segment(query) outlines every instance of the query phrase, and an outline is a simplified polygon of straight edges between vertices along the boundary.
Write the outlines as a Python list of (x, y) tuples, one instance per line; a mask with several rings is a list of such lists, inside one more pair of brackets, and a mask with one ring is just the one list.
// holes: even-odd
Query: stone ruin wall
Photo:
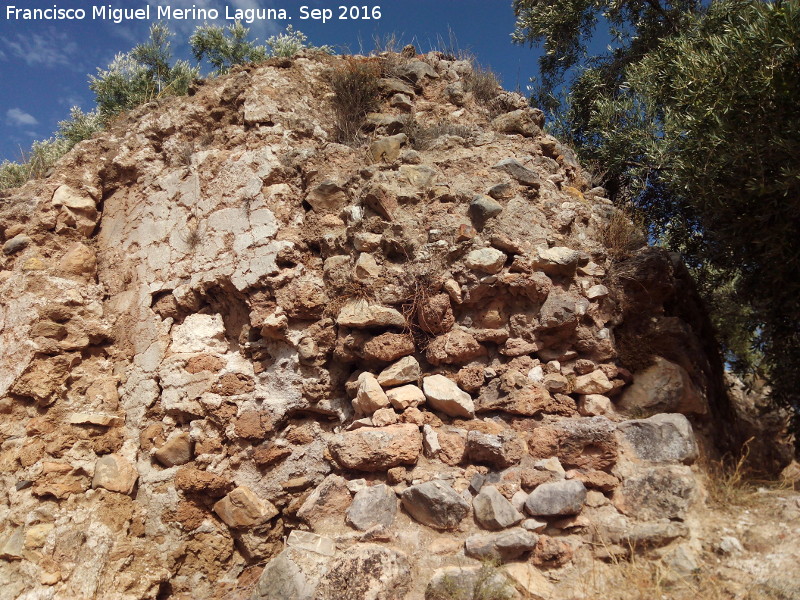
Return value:
[(0, 259), (0, 585), (9, 598), (436, 598), (455, 581), (477, 586), (482, 562), (501, 561), (506, 597), (559, 597), (558, 585), (580, 564), (646, 547), (677, 558), (691, 555), (693, 507), (702, 501), (694, 428), (714, 436), (716, 368), (680, 301), (687, 297), (679, 265), (659, 249), (630, 249), (621, 258), (602, 244), (616, 210), (567, 149), (542, 131), (542, 115), (517, 94), (501, 92), (488, 104), (477, 103), (468, 87), (470, 64), (435, 53), (391, 62), (379, 112), (368, 115), (365, 144), (355, 148), (334, 142), (329, 73), (343, 59), (310, 55), (244, 68), (195, 88), (191, 96), (148, 104), (77, 147), (47, 176), (0, 198), (3, 253)]

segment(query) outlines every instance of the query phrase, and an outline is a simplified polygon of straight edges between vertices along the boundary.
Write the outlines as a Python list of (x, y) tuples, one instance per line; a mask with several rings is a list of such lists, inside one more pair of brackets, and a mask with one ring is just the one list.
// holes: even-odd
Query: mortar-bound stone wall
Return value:
[[(704, 497), (696, 475), (698, 448), (692, 423), (713, 443), (728, 409), (720, 388), (721, 370), (674, 256), (645, 246), (611, 258), (602, 236), (616, 210), (564, 145), (542, 131), (543, 115), (518, 94), (500, 91), (489, 104), (477, 104), (466, 83), (472, 65), (435, 52), (423, 56), (362, 59), (385, 65), (380, 112), (368, 115), (361, 146), (336, 144), (327, 73), (344, 59), (310, 54), (246, 68), (194, 87), (191, 96), (154, 102), (114, 121), (106, 132), (80, 144), (45, 178), (4, 194), (1, 207), (0, 308), (0, 585), (9, 598), (436, 598), (493, 584), (499, 597), (557, 597), (556, 582), (581, 561), (659, 547), (661, 555), (691, 556), (693, 507)], [(506, 565), (485, 576), (487, 560)]]

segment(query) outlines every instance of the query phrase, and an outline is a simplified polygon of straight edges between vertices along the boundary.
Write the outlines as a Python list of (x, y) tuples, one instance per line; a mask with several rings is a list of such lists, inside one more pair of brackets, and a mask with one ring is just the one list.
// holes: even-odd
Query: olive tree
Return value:
[[(553, 129), (575, 147), (582, 159), (596, 169), (615, 201), (642, 211), (656, 239), (683, 254), (708, 302), (729, 364), (741, 370), (754, 370), (771, 381), (774, 397), (797, 411), (800, 400), (800, 160), (800, 109), (800, 2), (793, 0), (766, 2), (755, 0), (680, 1), (652, 0), (517, 0), (515, 41), (545, 46), (532, 99), (548, 112)], [(594, 56), (587, 51), (600, 25), (609, 26), (610, 50)]]

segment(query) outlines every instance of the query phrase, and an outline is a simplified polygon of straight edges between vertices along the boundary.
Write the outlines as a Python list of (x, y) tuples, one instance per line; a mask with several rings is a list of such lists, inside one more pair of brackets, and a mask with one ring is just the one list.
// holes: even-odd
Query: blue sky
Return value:
[[(217, 24), (225, 25), (225, 7), (232, 13), (238, 8), (285, 9), (291, 21), (256, 21), (251, 26), (251, 35), (261, 41), (290, 25), (304, 32), (312, 43), (333, 45), (339, 52), (368, 52), (374, 48), (374, 40), (393, 33), (404, 43), (413, 42), (420, 52), (449, 46), (454, 38), (459, 50), (471, 52), (481, 64), (491, 67), (500, 77), (506, 89), (523, 89), (536, 70), (537, 51), (513, 44), (509, 38), (515, 22), (510, 0), (386, 0), (353, 2), (357, 6), (380, 7), (380, 20), (333, 20), (326, 22), (300, 19), (302, 5), (314, 9), (333, 9), (334, 18), (340, 13), (336, 7), (347, 3), (324, 0), (108, 0), (79, 1), (73, 0), (3, 0), (0, 16), (0, 159), (18, 160), (33, 140), (47, 138), (56, 130), (58, 121), (67, 117), (70, 106), (79, 105), (86, 111), (94, 106), (92, 91), (88, 90), (87, 76), (109, 63), (117, 52), (126, 51), (146, 38), (150, 21), (125, 21), (121, 23), (92, 19), (92, 8), (110, 5), (114, 8), (143, 8), (150, 4), (152, 21), (158, 7), (187, 8), (216, 8), (221, 12)], [(7, 11), (11, 5), (21, 9), (46, 8), (83, 9), (87, 12), (85, 20), (30, 21), (9, 19)], [(172, 42), (176, 57), (191, 59), (186, 39), (203, 20), (167, 21), (177, 35)]]

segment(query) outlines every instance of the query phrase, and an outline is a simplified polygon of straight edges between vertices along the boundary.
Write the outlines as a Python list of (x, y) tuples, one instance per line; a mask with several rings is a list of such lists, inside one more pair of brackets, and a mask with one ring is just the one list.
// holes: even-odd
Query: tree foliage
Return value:
[(66, 140), (68, 144), (68, 150), (81, 141), (89, 138), (96, 132), (101, 130), (103, 125), (98, 111), (96, 109), (85, 113), (79, 106), (73, 106), (70, 110), (70, 115), (68, 119), (58, 122), (58, 129), (57, 136)]
[[(600, 87), (605, 93), (611, 93), (623, 83), (627, 66), (635, 62), (660, 45), (662, 39), (679, 33), (689, 18), (702, 4), (702, 0), (678, 0), (674, 2), (654, 0), (513, 0), (517, 21), (512, 37), (515, 42), (542, 45), (545, 53), (540, 59), (540, 78), (533, 90), (533, 101), (548, 112), (551, 118), (563, 107), (557, 92), (576, 66), (591, 72), (584, 81), (580, 75), (571, 82), (571, 87), (579, 86)], [(599, 22), (607, 23), (612, 50), (601, 56), (587, 55), (587, 48), (593, 37)]]
[(164, 84), (169, 81), (171, 69), (170, 62), (172, 56), (171, 45), (171, 39), (174, 35), (164, 23), (152, 23), (149, 32), (149, 38), (146, 42), (136, 45), (129, 53), (130, 57), (144, 67), (148, 73), (155, 81), (159, 87), (159, 91)]
[(38, 141), (34, 141), (29, 152), (23, 155), (19, 162), (3, 161), (0, 165), (0, 190), (20, 186), (30, 179), (44, 176), (53, 165), (76, 144), (90, 137), (103, 126), (97, 111), (84, 112), (76, 105), (70, 109), (70, 117), (58, 123), (58, 131), (49, 139)]
[(334, 50), (328, 45), (319, 46), (309, 45), (307, 36), (302, 32), (289, 25), (284, 32), (267, 38), (266, 43), (270, 50), (270, 55), (277, 57), (291, 57), (297, 54), (302, 50), (307, 49), (332, 54)]
[(244, 26), (237, 20), (233, 25), (224, 26), (208, 25), (199, 26), (192, 35), (189, 41), (194, 57), (199, 61), (207, 60), (212, 66), (215, 74), (220, 75), (229, 71), (232, 66), (252, 62), (260, 62), (267, 59), (269, 53), (266, 47), (257, 45), (254, 41), (248, 40), (249, 29)]
[(3, 161), (0, 165), (0, 190), (20, 186), (30, 179), (43, 177), (46, 173), (71, 147), (68, 141), (56, 135), (48, 139), (33, 142), (30, 150), (27, 154), (23, 154), (22, 158), (19, 162)]
[[(549, 112), (557, 131), (576, 147), (583, 160), (602, 169), (602, 181), (617, 202), (630, 202), (645, 213), (654, 236), (685, 255), (711, 308), (729, 362), (741, 369), (757, 369), (772, 382), (774, 397), (797, 408), (800, 391), (800, 160), (800, 1), (763, 2), (758, 0), (720, 0), (712, 2), (644, 0), (517, 0), (515, 41), (544, 45), (540, 79), (531, 98)], [(590, 56), (586, 50), (597, 25), (608, 22), (612, 43), (606, 54)]]
[(129, 52), (117, 54), (105, 70), (98, 68), (97, 75), (89, 77), (89, 86), (96, 96), (97, 108), (102, 118), (106, 121), (123, 111), (131, 109), (162, 95), (182, 95), (186, 93), (190, 84), (199, 74), (199, 69), (182, 60), (170, 63), (172, 56), (170, 39), (173, 35), (165, 24), (155, 23), (151, 25), (149, 40), (136, 46)]
[(312, 49), (331, 52), (328, 46), (316, 47), (307, 44), (307, 36), (289, 25), (284, 32), (267, 38), (264, 45), (258, 45), (255, 40), (248, 40), (249, 29), (237, 21), (232, 25), (225, 26), (209, 25), (198, 26), (189, 41), (194, 57), (199, 61), (207, 60), (214, 69), (214, 75), (226, 74), (234, 65), (262, 62), (270, 57), (291, 57), (306, 49)]

